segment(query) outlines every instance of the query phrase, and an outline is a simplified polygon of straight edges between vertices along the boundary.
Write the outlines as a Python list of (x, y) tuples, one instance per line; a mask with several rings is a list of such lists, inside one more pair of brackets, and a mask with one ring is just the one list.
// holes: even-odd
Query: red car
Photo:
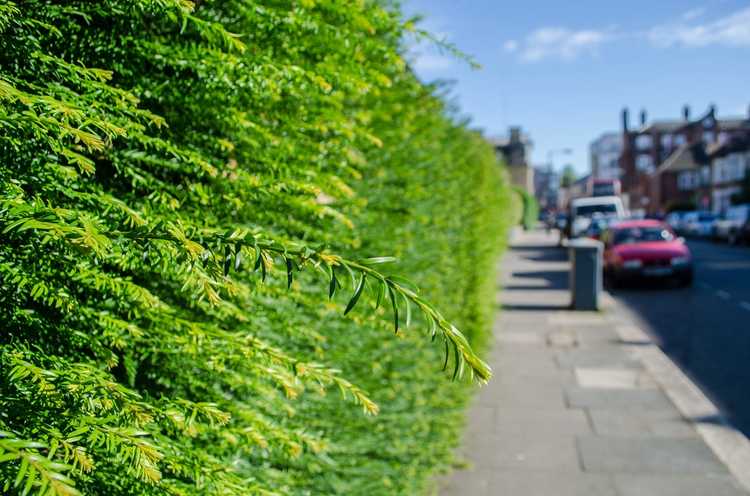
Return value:
[(677, 238), (669, 226), (658, 220), (634, 220), (621, 222), (610, 227), (601, 238), (604, 243), (604, 274), (606, 279), (615, 285), (625, 280), (655, 278), (674, 278), (682, 285), (687, 286), (691, 284), (693, 279), (693, 268), (692, 257), (687, 246), (681, 238)]

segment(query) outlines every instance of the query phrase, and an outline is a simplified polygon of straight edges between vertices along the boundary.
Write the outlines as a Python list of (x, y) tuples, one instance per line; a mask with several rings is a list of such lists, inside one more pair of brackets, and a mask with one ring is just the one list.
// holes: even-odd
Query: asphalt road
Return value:
[(700, 240), (689, 240), (688, 244), (693, 254), (695, 265), (695, 282), (692, 288), (677, 288), (668, 284), (647, 283), (612, 291), (613, 296), (626, 304), (665, 352), (693, 379), (727, 416), (732, 423), (750, 437), (750, 248), (732, 246)]

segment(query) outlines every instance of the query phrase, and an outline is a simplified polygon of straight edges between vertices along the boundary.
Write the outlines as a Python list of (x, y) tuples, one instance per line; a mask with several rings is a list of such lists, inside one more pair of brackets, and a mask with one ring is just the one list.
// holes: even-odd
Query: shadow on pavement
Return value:
[[(513, 272), (512, 275), (515, 278), (526, 278), (544, 281), (546, 284), (542, 286), (540, 285), (536, 286), (532, 289), (564, 289), (568, 288), (569, 270), (546, 270), (544, 271), (521, 271)], [(513, 286), (509, 285), (504, 288), (507, 290)]]
[(726, 419), (717, 415), (709, 415), (703, 416), (692, 417), (688, 419), (691, 422), (702, 424), (722, 425), (726, 425)]
[(502, 310), (511, 311), (548, 311), (569, 310), (571, 305), (538, 304), (540, 305), (528, 304), (503, 304), (499, 305)]

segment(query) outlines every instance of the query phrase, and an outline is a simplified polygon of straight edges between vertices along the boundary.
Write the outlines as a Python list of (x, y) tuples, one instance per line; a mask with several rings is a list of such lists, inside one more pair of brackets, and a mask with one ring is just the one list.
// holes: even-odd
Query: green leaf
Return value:
[(406, 328), (410, 327), (411, 323), (412, 314), (410, 302), (406, 295), (402, 294), (402, 295), (404, 302), (406, 312), (405, 313), (405, 326)]
[(229, 245), (228, 244), (225, 248), (224, 259), (223, 269), (223, 273), (225, 277), (228, 275), (230, 267), (231, 267), (232, 255), (231, 249)]
[(376, 291), (377, 292), (375, 308), (377, 310), (380, 306), (382, 302), (386, 297), (387, 287), (386, 283), (382, 279), (378, 279), (378, 285)]
[(241, 246), (236, 244), (235, 249), (235, 253), (234, 268), (235, 272), (239, 272), (239, 271), (241, 267), (242, 255)]
[(461, 358), (459, 352), (458, 346), (454, 343), (453, 345), (454, 353), (454, 363), (455, 361), (454, 371), (452, 376), (452, 380), (455, 381), (462, 363)]
[(366, 276), (364, 272), (360, 276), (359, 282), (353, 295), (348, 304), (344, 312), (344, 315), (348, 314), (356, 305), (365, 286)]
[(27, 470), (29, 466), (28, 458), (22, 458), (19, 470), (16, 476), (15, 481), (13, 485), (15, 487), (19, 487), (25, 476)]
[(368, 258), (361, 260), (361, 263), (368, 265), (374, 265), (394, 262), (398, 261), (395, 257), (390, 256), (385, 256), (381, 257), (374, 257)]
[(330, 272), (329, 295), (329, 300), (332, 299), (335, 294), (337, 287), (338, 283), (337, 278), (335, 272), (335, 268), (331, 267)]
[(399, 327), (399, 321), (398, 306), (396, 302), (396, 298), (392, 288), (389, 284), (388, 286), (388, 290), (390, 298), (392, 305), (394, 324), (394, 332), (398, 333)]

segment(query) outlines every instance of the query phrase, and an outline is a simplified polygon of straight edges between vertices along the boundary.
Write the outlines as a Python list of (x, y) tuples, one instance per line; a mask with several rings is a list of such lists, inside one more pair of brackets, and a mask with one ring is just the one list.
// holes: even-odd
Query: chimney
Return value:
[(640, 125), (643, 127), (645, 127), (647, 119), (647, 113), (645, 109), (642, 109), (640, 113)]
[(622, 117), (622, 124), (623, 132), (627, 133), (629, 129), (629, 113), (627, 107), (623, 108), (621, 115)]
[(683, 118), (685, 121), (689, 121), (690, 119), (690, 108), (688, 105), (684, 105), (682, 110), (683, 112)]
[(518, 143), (521, 141), (520, 138), (520, 127), (514, 126), (510, 128), (510, 143)]
[(716, 110), (717, 108), (715, 104), (711, 104), (709, 107), (709, 113), (711, 116), (711, 117), (715, 119), (716, 117)]

